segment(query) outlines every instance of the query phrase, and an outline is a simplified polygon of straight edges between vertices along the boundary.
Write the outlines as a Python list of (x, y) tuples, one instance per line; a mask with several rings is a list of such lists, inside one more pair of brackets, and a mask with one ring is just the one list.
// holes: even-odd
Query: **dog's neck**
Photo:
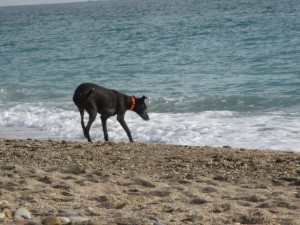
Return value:
[(133, 110), (135, 108), (136, 102), (136, 98), (133, 96), (129, 97), (131, 98), (130, 101), (130, 103), (129, 110)]

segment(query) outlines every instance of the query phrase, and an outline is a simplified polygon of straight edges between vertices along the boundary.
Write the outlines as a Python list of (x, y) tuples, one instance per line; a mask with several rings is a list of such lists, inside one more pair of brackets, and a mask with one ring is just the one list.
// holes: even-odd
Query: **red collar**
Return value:
[(129, 109), (129, 110), (133, 110), (136, 104), (136, 100), (132, 95), (131, 99), (132, 103)]

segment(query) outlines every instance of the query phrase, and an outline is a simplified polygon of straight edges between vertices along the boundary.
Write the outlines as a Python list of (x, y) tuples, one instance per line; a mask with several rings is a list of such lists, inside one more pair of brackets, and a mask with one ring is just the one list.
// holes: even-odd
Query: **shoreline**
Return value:
[[(68, 137), (63, 138), (48, 131), (38, 128), (11, 127), (0, 127), (0, 140), (4, 140), (33, 141), (49, 141), (60, 142), (58, 141), (74, 142), (87, 143), (86, 137), (78, 138), (66, 138)], [(245, 149), (264, 151), (287, 152), (291, 152), (300, 153), (300, 149), (285, 149), (275, 148), (271, 146), (267, 148), (259, 148), (243, 147), (239, 147), (234, 145), (205, 145), (201, 146), (201, 145), (174, 144), (170, 143), (154, 142), (141, 142), (137, 141), (137, 143), (143, 143), (149, 145), (166, 145), (182, 147), (186, 146), (195, 147), (204, 147), (202, 146), (213, 148), (226, 148)], [(128, 143), (128, 139), (126, 135), (123, 140), (114, 140), (109, 142), (116, 143)], [(93, 136), (93, 143), (101, 143), (105, 141), (100, 137), (95, 139)]]
[[(60, 210), (70, 210), (78, 212), (80, 216), (97, 224), (241, 224), (300, 224), (300, 152), (294, 152), (263, 150), (251, 150), (227, 147), (187, 146), (156, 144), (97, 142), (91, 143), (74, 141), (52, 140), (32, 140), (0, 139), (0, 160), (1, 194), (0, 209), (7, 208), (14, 210), (23, 207), (28, 209), (39, 225), (46, 216), (57, 215)], [(13, 219), (6, 219), (4, 224), (12, 224)]]

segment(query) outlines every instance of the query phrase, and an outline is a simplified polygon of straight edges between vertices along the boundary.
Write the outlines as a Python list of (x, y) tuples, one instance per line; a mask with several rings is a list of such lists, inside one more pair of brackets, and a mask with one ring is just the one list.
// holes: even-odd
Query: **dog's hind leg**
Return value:
[(81, 119), (81, 125), (85, 136), (85, 129), (86, 131), (84, 120), (84, 109), (80, 107), (78, 107), (80, 113)]
[(88, 138), (89, 135), (88, 134), (86, 130), (85, 124), (84, 121), (84, 108), (78, 105), (77, 106), (80, 113), (81, 119), (81, 124), (83, 132), (85, 137)]
[(108, 118), (109, 117), (101, 115), (102, 126), (103, 128), (104, 137), (105, 141), (109, 141), (108, 138), (107, 127), (106, 123)]
[(93, 122), (95, 121), (97, 113), (96, 107), (93, 104), (92, 107), (88, 109), (86, 109), (89, 115), (89, 120), (85, 128), (84, 132), (85, 136), (88, 140), (88, 142), (92, 142), (91, 138), (90, 137), (90, 129), (92, 125)]

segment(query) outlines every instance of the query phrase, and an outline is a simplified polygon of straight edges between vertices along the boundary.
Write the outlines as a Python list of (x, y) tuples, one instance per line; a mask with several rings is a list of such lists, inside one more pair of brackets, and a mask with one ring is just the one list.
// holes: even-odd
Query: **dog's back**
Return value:
[(102, 115), (111, 116), (116, 115), (120, 109), (120, 105), (124, 102), (125, 95), (120, 93), (116, 90), (110, 89), (91, 83), (84, 83), (79, 85), (75, 91), (73, 98), (74, 103), (76, 104), (78, 108), (81, 108), (87, 111), (95, 111)]

